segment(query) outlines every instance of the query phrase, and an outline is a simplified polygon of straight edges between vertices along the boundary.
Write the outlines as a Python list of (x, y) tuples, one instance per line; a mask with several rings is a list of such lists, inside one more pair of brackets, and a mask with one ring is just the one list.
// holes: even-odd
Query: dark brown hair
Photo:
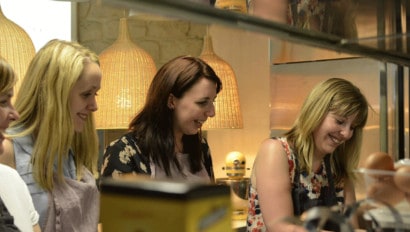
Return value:
[[(134, 117), (129, 126), (129, 128), (137, 139), (141, 150), (147, 160), (151, 158), (154, 163), (163, 167), (167, 175), (170, 176), (170, 163), (174, 162), (176, 166), (180, 171), (180, 166), (174, 154), (174, 149), (173, 116), (172, 111), (167, 105), (170, 94), (174, 95), (176, 98), (180, 98), (195, 84), (203, 78), (207, 79), (215, 83), (217, 94), (221, 90), (222, 84), (220, 79), (209, 65), (199, 58), (188, 56), (179, 56), (169, 61), (160, 68), (154, 77), (148, 91), (145, 104), (142, 110)], [(183, 135), (184, 152), (189, 154), (189, 158), (192, 174), (201, 170), (203, 157), (201, 146), (202, 136), (200, 132), (194, 135)]]

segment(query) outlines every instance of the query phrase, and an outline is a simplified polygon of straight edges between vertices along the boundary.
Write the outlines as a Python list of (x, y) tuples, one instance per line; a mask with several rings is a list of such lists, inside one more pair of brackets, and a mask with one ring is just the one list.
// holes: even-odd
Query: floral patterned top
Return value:
[[(124, 173), (143, 174), (150, 176), (151, 178), (155, 178), (155, 166), (146, 157), (142, 155), (142, 152), (139, 147), (136, 138), (129, 132), (118, 139), (111, 142), (104, 151), (103, 162), (101, 169), (101, 177), (115, 177)], [(205, 170), (196, 173), (197, 177), (191, 175), (186, 178), (203, 178), (205, 174), (207, 180), (214, 181), (214, 177), (211, 154), (207, 141), (203, 139), (201, 148), (204, 155), (204, 161), (203, 166)], [(177, 154), (177, 157), (184, 155), (185, 154)], [(161, 172), (157, 169), (157, 173)]]
[[(298, 188), (295, 183), (295, 180), (299, 182), (299, 189), (303, 189), (301, 195), (299, 198), (299, 202), (295, 202), (295, 198), (293, 198), (293, 206), (300, 206), (305, 210), (312, 207), (322, 205), (328, 205), (326, 198), (335, 198), (329, 195), (329, 180), (326, 173), (325, 162), (322, 162), (322, 165), (318, 172), (309, 174), (309, 175), (305, 172), (301, 172), (298, 181), (295, 177), (297, 163), (295, 154), (289, 145), (286, 138), (282, 137), (280, 138), (273, 138), (280, 140), (287, 155), (289, 167), (289, 176), (292, 186), (292, 191)], [(248, 199), (248, 201), (247, 232), (253, 232), (266, 231), (266, 230), (261, 211), (258, 198), (258, 194), (254, 180), (252, 177), (254, 174), (254, 169), (252, 172), (250, 188)], [(342, 205), (344, 201), (343, 192), (343, 183), (334, 188), (334, 194), (338, 205)]]

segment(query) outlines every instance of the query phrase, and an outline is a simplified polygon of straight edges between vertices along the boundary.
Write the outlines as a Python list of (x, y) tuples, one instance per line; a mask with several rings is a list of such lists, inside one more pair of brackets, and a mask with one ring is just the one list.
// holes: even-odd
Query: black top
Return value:
[(11, 215), (6, 207), (3, 202), (1, 198), (0, 199), (0, 231), (3, 232), (13, 232), (20, 231), (14, 224), (14, 219), (12, 215)]

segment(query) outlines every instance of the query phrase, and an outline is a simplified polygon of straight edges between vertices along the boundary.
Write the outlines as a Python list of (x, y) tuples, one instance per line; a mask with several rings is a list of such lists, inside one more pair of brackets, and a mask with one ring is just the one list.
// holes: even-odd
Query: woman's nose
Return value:
[(96, 99), (96, 97), (92, 97), (94, 98), (89, 102), (88, 107), (89, 110), (94, 112), (98, 110), (98, 105)]
[(354, 130), (352, 130), (350, 126), (344, 126), (341, 131), (340, 133), (343, 135), (344, 139), (348, 140), (349, 139), (353, 136)]
[(207, 116), (210, 117), (214, 117), (215, 115), (215, 107), (213, 103), (212, 103), (210, 107), (207, 111)]
[(14, 107), (13, 107), (11, 111), (8, 116), (10, 121), (14, 121), (19, 119), (20, 115), (19, 114)]

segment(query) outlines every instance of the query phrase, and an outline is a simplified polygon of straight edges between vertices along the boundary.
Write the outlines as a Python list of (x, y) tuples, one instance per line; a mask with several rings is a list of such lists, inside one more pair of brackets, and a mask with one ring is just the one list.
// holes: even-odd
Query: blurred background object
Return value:
[(246, 219), (247, 215), (247, 204), (250, 180), (249, 178), (245, 177), (246, 173), (246, 157), (242, 153), (237, 151), (234, 151), (227, 154), (226, 159), (224, 170), (225, 170), (228, 177), (222, 178), (217, 178), (216, 183), (220, 185), (225, 185), (230, 186), (231, 190), (231, 199), (233, 211), (232, 214), (232, 220), (241, 220)]

